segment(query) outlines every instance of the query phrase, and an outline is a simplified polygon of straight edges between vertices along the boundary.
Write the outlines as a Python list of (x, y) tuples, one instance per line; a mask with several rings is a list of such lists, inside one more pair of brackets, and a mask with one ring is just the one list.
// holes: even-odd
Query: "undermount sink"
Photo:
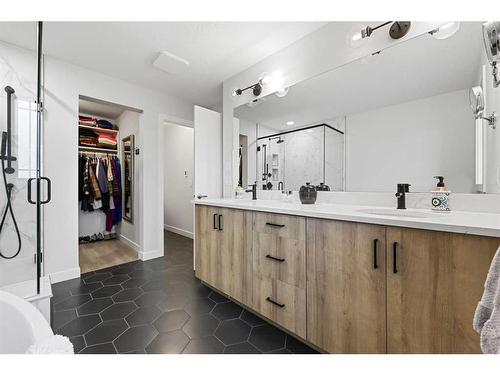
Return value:
[(388, 208), (386, 209), (380, 208), (382, 209), (366, 209), (357, 211), (359, 212), (367, 214), (387, 216), (397, 217), (420, 218), (435, 218), (443, 216), (442, 214), (429, 212), (425, 212), (409, 210), (401, 210)]

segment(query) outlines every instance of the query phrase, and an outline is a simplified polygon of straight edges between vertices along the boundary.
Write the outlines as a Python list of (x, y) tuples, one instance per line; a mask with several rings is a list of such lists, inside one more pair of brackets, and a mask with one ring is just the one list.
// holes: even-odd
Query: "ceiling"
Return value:
[[(222, 82), (323, 26), (327, 22), (44, 22), (44, 53), (82, 67), (182, 98), (199, 105), (213, 107), (220, 104)], [(0, 22), (0, 40), (27, 48), (36, 49), (35, 22)], [(152, 63), (158, 56), (161, 51), (167, 51), (189, 61), (190, 65), (184, 72), (174, 75), (168, 74), (153, 67)]]
[[(285, 98), (279, 98), (273, 94), (266, 97), (256, 106), (252, 108), (246, 105), (238, 107), (235, 111), (235, 117), (246, 119), (277, 130), (286, 130), (302, 126), (324, 122), (339, 116), (368, 111), (373, 109), (437, 95), (478, 85), (481, 53), (483, 49), (481, 22), (462, 22), (460, 30), (453, 37), (443, 40), (436, 40), (428, 33), (383, 51), (379, 54), (361, 59), (291, 87)], [(287, 126), (286, 121), (295, 121), (294, 126)]]

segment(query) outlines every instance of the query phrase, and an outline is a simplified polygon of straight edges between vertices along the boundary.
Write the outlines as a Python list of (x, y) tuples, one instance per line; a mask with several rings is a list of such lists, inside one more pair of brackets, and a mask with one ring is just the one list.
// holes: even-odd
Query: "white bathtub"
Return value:
[(51, 328), (47, 321), (39, 310), (30, 303), (15, 295), (4, 291), (0, 291), (0, 354), (11, 353), (25, 353), (28, 348), (37, 341), (44, 339), (53, 335)]

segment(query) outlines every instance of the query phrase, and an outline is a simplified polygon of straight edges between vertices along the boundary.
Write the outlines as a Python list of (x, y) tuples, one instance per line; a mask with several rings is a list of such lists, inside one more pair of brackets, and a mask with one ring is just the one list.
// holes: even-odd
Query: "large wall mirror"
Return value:
[(134, 200), (133, 196), (134, 188), (134, 152), (135, 148), (134, 143), (134, 135), (130, 135), (122, 139), (122, 143), (123, 173), (123, 219), (133, 224), (134, 216)]
[(484, 117), (497, 110), (488, 97), (500, 97), (489, 81), (489, 74), (484, 73), (488, 64), (483, 43), (481, 22), (461, 22), (458, 32), (446, 39), (438, 39), (430, 34), (425, 34), (350, 63), (290, 87), (286, 96), (272, 94), (236, 108), (235, 115), (240, 121), (241, 146), (245, 148), (240, 169), (240, 181), (251, 183), (256, 180), (260, 189), (281, 190), (297, 190), (305, 183), (328, 185), (331, 191), (357, 191), (394, 192), (397, 183), (410, 183), (413, 192), (428, 192), (436, 185), (433, 176), (444, 176), (447, 187), (456, 193), (500, 192), (498, 180), (500, 162), (496, 157), (499, 137), (488, 121), (479, 119), (473, 105), (475, 98), (470, 88), (481, 90), (485, 101)]

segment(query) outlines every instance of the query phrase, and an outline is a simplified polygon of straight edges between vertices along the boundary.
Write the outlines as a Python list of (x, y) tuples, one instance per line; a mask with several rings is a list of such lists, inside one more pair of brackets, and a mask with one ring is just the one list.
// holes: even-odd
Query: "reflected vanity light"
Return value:
[(234, 97), (242, 95), (244, 91), (248, 90), (252, 90), (254, 96), (260, 96), (262, 92), (263, 87), (267, 88), (272, 92), (273, 92), (279, 97), (283, 97), (287, 95), (289, 89), (284, 86), (284, 79), (281, 72), (276, 72), (272, 74), (262, 73), (257, 83), (251, 85), (242, 89), (238, 88), (232, 92), (232, 96)]
[(460, 22), (455, 21), (453, 22), (449, 22), (441, 26), (436, 29), (429, 32), (435, 39), (441, 40), (446, 39), (454, 35), (459, 30), (460, 26)]
[(287, 121), (286, 124), (288, 126), (292, 126), (296, 123), (293, 121)]

